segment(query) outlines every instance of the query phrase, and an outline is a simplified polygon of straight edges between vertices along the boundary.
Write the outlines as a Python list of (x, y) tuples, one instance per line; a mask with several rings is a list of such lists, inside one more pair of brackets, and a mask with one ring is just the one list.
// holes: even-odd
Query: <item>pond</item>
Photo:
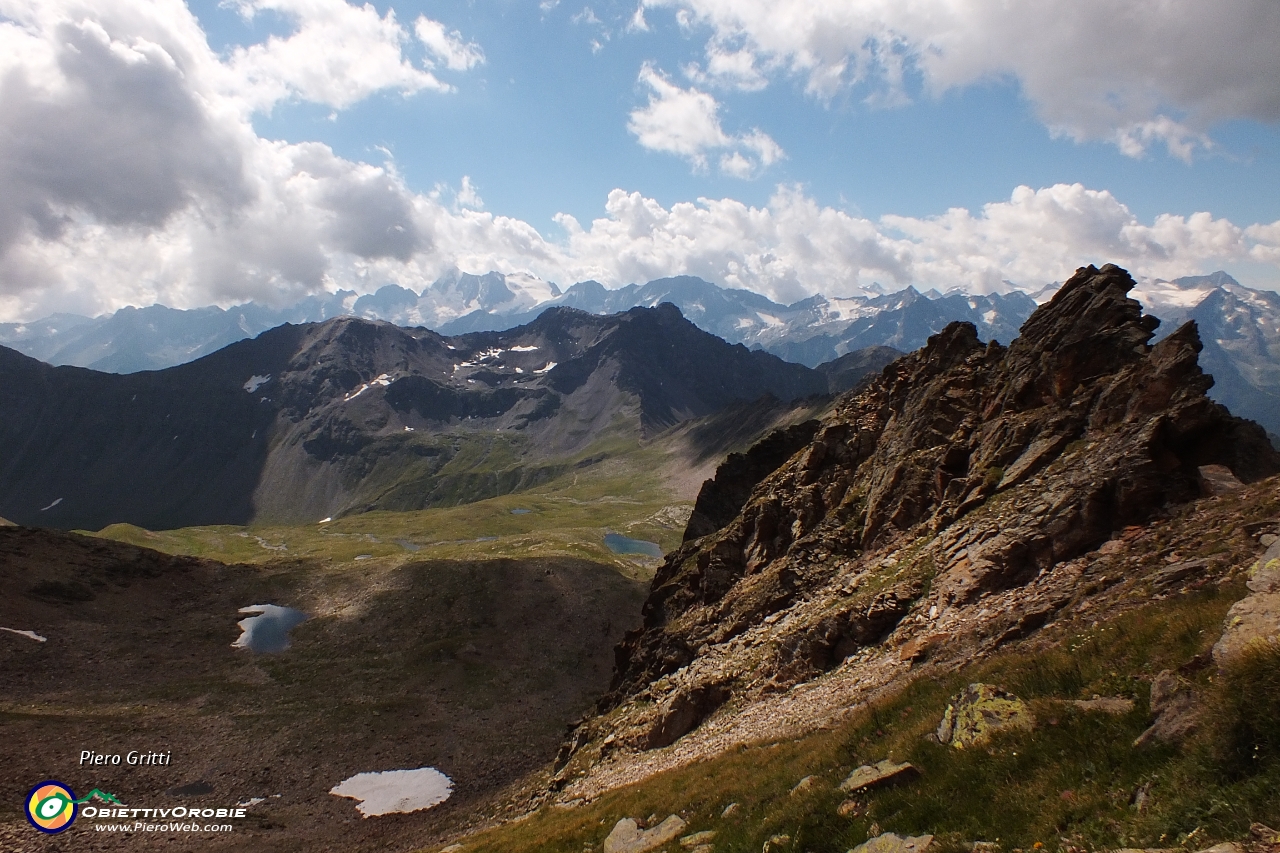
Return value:
[(662, 547), (657, 543), (643, 540), (633, 539), (611, 532), (604, 535), (604, 543), (615, 554), (636, 554), (662, 559), (663, 555)]
[(289, 631), (308, 618), (307, 614), (292, 608), (268, 604), (260, 604), (241, 608), (238, 612), (242, 614), (254, 614), (237, 623), (243, 632), (232, 646), (238, 648), (246, 648), (256, 653), (281, 653), (289, 647)]
[(336, 796), (352, 798), (360, 801), (356, 807), (366, 817), (397, 813), (406, 813), (429, 808), (445, 801), (452, 793), (453, 783), (447, 776), (434, 768), (426, 767), (417, 769), (358, 773), (335, 786), (328, 792)]

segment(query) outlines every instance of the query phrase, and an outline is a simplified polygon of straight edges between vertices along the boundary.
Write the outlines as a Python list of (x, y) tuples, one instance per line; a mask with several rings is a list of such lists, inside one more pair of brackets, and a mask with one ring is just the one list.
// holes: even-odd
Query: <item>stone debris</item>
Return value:
[(762, 848), (762, 853), (777, 853), (790, 846), (792, 840), (790, 835), (780, 834), (770, 837), (764, 844)]
[(1001, 688), (974, 682), (953, 699), (946, 709), (935, 735), (939, 743), (964, 748), (986, 744), (995, 732), (1008, 729), (1028, 729), (1034, 726), (1034, 718), (1024, 702)]
[(1096, 697), (1088, 700), (1056, 700), (1056, 704), (1060, 704), (1067, 707), (1086, 712), (1097, 712), (1118, 715), (1122, 715), (1132, 711), (1135, 706), (1134, 700), (1122, 697)]
[(882, 834), (863, 843), (854, 848), (850, 853), (924, 853), (932, 844), (934, 836), (928, 835), (902, 837), (890, 832)]
[(604, 842), (603, 853), (645, 853), (658, 848), (677, 838), (686, 829), (687, 823), (677, 815), (671, 815), (658, 825), (646, 830), (641, 830), (634, 819), (624, 818), (618, 821)]
[(715, 830), (705, 830), (682, 837), (679, 841), (680, 846), (689, 849), (693, 849), (708, 845), (713, 841), (717, 834)]
[(726, 819), (732, 816), (740, 810), (739, 804), (735, 802), (727, 805), (723, 810), (721, 814), (721, 819)]
[(812, 789), (815, 783), (815, 777), (811, 775), (802, 778), (789, 792), (791, 796), (802, 794)]
[(918, 769), (909, 763), (898, 764), (886, 759), (871, 765), (864, 765), (854, 769), (839, 787), (841, 791), (852, 793), (909, 781), (920, 776)]
[(1280, 845), (1280, 832), (1266, 825), (1259, 822), (1253, 822), (1250, 827), (1250, 834), (1261, 843), (1271, 845)]
[(1181, 682), (1176, 673), (1165, 669), (1153, 679), (1150, 697), (1150, 708), (1154, 718), (1152, 725), (1134, 741), (1135, 748), (1155, 741), (1166, 743), (1177, 743), (1182, 741), (1197, 729), (1199, 722), (1200, 708), (1193, 691)]
[(856, 817), (861, 815), (864, 805), (857, 800), (852, 799), (848, 799), (841, 802), (837, 808), (837, 814), (841, 817)]
[(1152, 576), (1152, 586), (1158, 592), (1167, 591), (1179, 585), (1188, 579), (1204, 575), (1211, 562), (1205, 559), (1196, 559), (1173, 564), (1159, 571)]

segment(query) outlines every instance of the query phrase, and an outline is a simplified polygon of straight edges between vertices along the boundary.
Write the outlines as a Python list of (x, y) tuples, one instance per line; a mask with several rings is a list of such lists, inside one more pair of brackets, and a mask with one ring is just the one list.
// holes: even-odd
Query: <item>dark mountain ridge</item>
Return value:
[(549, 310), (526, 327), (447, 338), (431, 331), (345, 317), (318, 324), (284, 325), (179, 367), (122, 375), (46, 365), (7, 349), (0, 352), (0, 513), (20, 523), (91, 530), (122, 520), (152, 528), (258, 520), (307, 521), (369, 508), (408, 509), (460, 502), (524, 488), (563, 473), (610, 431), (641, 435), (766, 394), (785, 400), (828, 392), (826, 375), (720, 340), (688, 323), (670, 304), (606, 317), (566, 308)]

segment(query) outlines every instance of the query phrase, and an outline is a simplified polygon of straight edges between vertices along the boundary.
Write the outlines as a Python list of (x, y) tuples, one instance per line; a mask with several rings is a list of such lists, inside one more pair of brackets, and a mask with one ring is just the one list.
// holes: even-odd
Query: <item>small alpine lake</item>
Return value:
[(660, 559), (664, 556), (661, 546), (654, 542), (629, 538), (613, 532), (607, 532), (604, 537), (604, 543), (614, 554), (631, 555), (641, 555)]
[(243, 632), (232, 645), (236, 648), (246, 648), (255, 653), (279, 653), (284, 651), (290, 646), (289, 631), (309, 618), (304, 612), (292, 608), (270, 604), (257, 604), (239, 609), (239, 614), (253, 614), (237, 623)]

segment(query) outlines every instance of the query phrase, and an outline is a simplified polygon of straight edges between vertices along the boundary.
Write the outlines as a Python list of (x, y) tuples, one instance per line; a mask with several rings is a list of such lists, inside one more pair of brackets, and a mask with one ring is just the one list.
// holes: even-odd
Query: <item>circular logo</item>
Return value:
[(60, 832), (68, 828), (75, 819), (78, 809), (73, 792), (68, 787), (57, 781), (49, 780), (38, 785), (31, 790), (26, 801), (25, 811), (28, 819), (34, 827), (42, 832), (51, 834)]

